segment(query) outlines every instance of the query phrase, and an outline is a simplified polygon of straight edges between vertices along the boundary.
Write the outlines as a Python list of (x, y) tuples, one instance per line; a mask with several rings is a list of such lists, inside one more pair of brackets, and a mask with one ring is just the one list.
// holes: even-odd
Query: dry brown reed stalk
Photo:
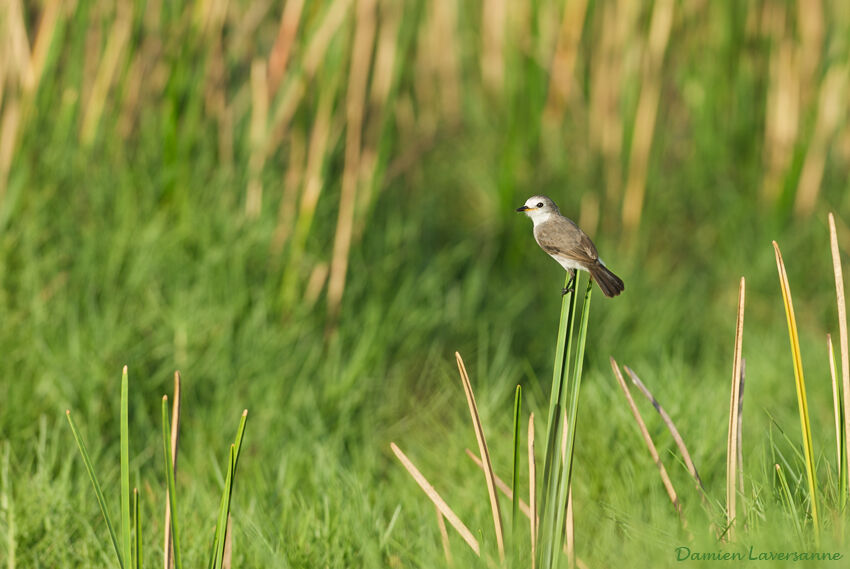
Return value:
[(41, 17), (32, 51), (24, 78), (23, 85), (24, 93), (29, 94), (33, 93), (38, 89), (49, 51), (56, 29), (63, 4), (61, 0), (49, 0), (43, 3)]
[(7, 99), (0, 122), (0, 203), (4, 202), (8, 179), (12, 161), (14, 155), (15, 147), (20, 120), (20, 103), (16, 95)]
[(440, 496), (433, 487), (396, 444), (393, 441), (390, 446), (394, 454), (440, 512), (458, 532), (464, 540), (475, 553), (480, 557), (480, 550), (478, 542), (470, 531)]
[(231, 569), (232, 555), (232, 518), (229, 512), (228, 513), (224, 546), (221, 569)]
[[(604, 2), (601, 6), (599, 33), (594, 35), (599, 38), (591, 50), (589, 67), (590, 77), (590, 91), (588, 131), (590, 145), (603, 156), (605, 176), (605, 209), (612, 212), (621, 205), (623, 132), (623, 118), (620, 110), (622, 86), (631, 80), (630, 70), (625, 68), (628, 61), (624, 54), (630, 49), (629, 39), (636, 25), (638, 2)], [(614, 231), (614, 216), (605, 216), (607, 230)]]
[(674, 4), (674, 0), (656, 0), (653, 4), (649, 33), (644, 54), (640, 94), (635, 118), (623, 206), (622, 221), (626, 234), (634, 234), (639, 225), (642, 214), (648, 171), (649, 156), (654, 132), (661, 90), (661, 78), (664, 58), (672, 25)]
[(305, 0), (289, 0), (284, 4), (277, 36), (268, 57), (268, 91), (269, 97), (273, 97), (276, 92), (285, 73), (295, 39), (297, 35)]
[[(369, 100), (371, 105), (378, 108), (386, 102), (392, 86), (396, 63), (399, 27), (401, 20), (402, 10), (394, 1), (380, 4), (380, 25), (377, 35), (373, 72), (373, 76), (370, 86)], [(435, 3), (431, 6), (449, 6), (453, 3)]]
[(738, 425), (737, 432), (737, 445), (738, 490), (743, 495), (744, 489), (743, 466), (743, 446), (742, 442), (743, 422), (743, 404), (745, 383), (746, 371), (746, 359), (742, 357), (741, 364), (741, 372), (739, 384), (739, 390), (737, 416)]
[(461, 97), (459, 51), (457, 33), (458, 7), (455, 2), (432, 2), (429, 6), (425, 24), (423, 41), (420, 45), (421, 52), (417, 62), (422, 68), (424, 75), (420, 80), (426, 81), (430, 89), (428, 97), (431, 98), (430, 92), (436, 91), (433, 95), (435, 106), (439, 108), (442, 117), (450, 123), (456, 122), (460, 114)]
[(504, 65), (506, 6), (506, 0), (483, 0), (482, 5), (482, 26), (481, 70), (484, 87), (493, 95), (503, 90), (504, 84)]
[(613, 357), (609, 357), (610, 363), (620, 387), (626, 397), (628, 403), (631, 411), (637, 423), (643, 438), (658, 469), (663, 484), (674, 507), (683, 525), (685, 525), (685, 521), (682, 515), (681, 506), (674, 488), (665, 467), (661, 461), (657, 450), (653, 442), (646, 426), (638, 410), (620, 370), (619, 366)]
[[(175, 371), (174, 378), (174, 391), (172, 407), (171, 428), (171, 449), (173, 460), (173, 472), (176, 479), (177, 474), (178, 447), (181, 401), (181, 376), (179, 371)], [(172, 569), (174, 566), (174, 553), (172, 540), (171, 523), (171, 511), (168, 491), (166, 490), (165, 502), (164, 541), (164, 565), (165, 569)]]
[(564, 10), (550, 69), (550, 80), (546, 104), (544, 108), (544, 124), (560, 125), (563, 119), (565, 109), (575, 82), (574, 75), (575, 64), (586, 18), (588, 0), (576, 0), (567, 3)]
[[(494, 474), (494, 480), (496, 487), (507, 497), (508, 501), (513, 499), (513, 491), (499, 476)], [(478, 467), (484, 470), (484, 464), (478, 456), (473, 453), (470, 449), (466, 448), (465, 451), (467, 455)], [(526, 517), (530, 518), (531, 514), (530, 506), (523, 500), (519, 499), (519, 508)]]
[(627, 374), (630, 378), (632, 382), (651, 403), (659, 415), (671, 434), (683, 458), (687, 468), (694, 480), (704, 506), (708, 507), (709, 503), (705, 494), (705, 489), (698, 472), (684, 441), (675, 424), (669, 415), (646, 386), (631, 368), (627, 366), (623, 366)]
[(736, 480), (739, 474), (737, 462), (738, 456), (739, 403), (740, 399), (743, 330), (745, 298), (745, 280), (743, 276), (740, 281), (733, 362), (727, 447), (727, 483), (726, 487), (727, 517), (728, 530), (726, 534), (729, 541), (735, 541), (735, 531), (737, 520), (736, 502), (738, 487)]
[[(345, 21), (350, 6), (353, 0), (334, 0), (326, 9), (319, 22), (316, 29), (305, 42), (304, 55), (301, 59), (298, 71), (292, 73), (289, 81), (284, 82), (283, 92), (276, 98), (274, 106), (270, 114), (268, 144), (272, 148), (278, 145), (306, 92), (308, 81), (312, 78), (324, 59), (331, 41)], [(336, 92), (334, 79), (334, 88), (330, 90)]]
[(432, 57), (433, 53), (440, 50), (438, 43), (439, 39), (438, 25), (434, 19), (433, 10), (425, 13), (422, 31), (417, 39), (416, 52), (416, 57), (414, 65), (413, 97), (416, 102), (415, 112), (408, 98), (402, 99), (395, 120), (399, 129), (406, 137), (411, 135), (415, 132), (430, 135), (435, 132), (438, 124), (438, 111), (439, 107), (437, 96), (439, 84), (435, 74), (435, 69), (436, 60)]
[(329, 270), (328, 264), (324, 262), (319, 262), (314, 267), (307, 281), (303, 297), (304, 307), (312, 308), (318, 300), (326, 282)]
[(286, 170), (283, 180), (282, 195), (278, 211), (277, 220), (270, 247), (271, 263), (278, 263), (285, 244), (291, 233), (296, 211), (294, 206), (297, 202), (298, 192), (302, 185), (304, 176), (304, 161), (306, 150), (305, 136), (301, 130), (293, 130), (289, 139), (289, 151)]
[[(228, 0), (200, 0), (193, 5), (189, 10), (193, 11), (194, 24), (204, 33), (209, 36), (219, 33), (227, 14)], [(254, 28), (253, 20), (259, 19), (260, 11), (265, 12), (266, 7), (261, 3), (255, 3), (248, 11), (242, 22), (244, 28)], [(244, 36), (249, 34), (246, 29), (240, 35)], [(250, 17), (254, 14), (258, 14), (258, 16)]]
[(579, 215), (579, 227), (585, 228), (586, 234), (593, 235), (597, 234), (600, 214), (600, 203), (598, 195), (588, 192), (581, 196)]
[(245, 214), (248, 219), (255, 219), (261, 214), (263, 190), (261, 176), (266, 157), (266, 141), (269, 104), (269, 91), (267, 79), (267, 65), (262, 59), (256, 59), (252, 62), (250, 80), (252, 105), (251, 110), (249, 138), (250, 152), (248, 167), (248, 182), (246, 191)]
[(350, 7), (355, 0), (333, 0), (327, 7), (320, 24), (307, 43), (303, 60), (303, 68), (307, 78), (312, 77), (323, 61), (329, 45), (331, 41), (345, 21)]
[(824, 16), (824, 8), (822, 0), (797, 0), (796, 5), (796, 26), (798, 42), (798, 61), (800, 78), (801, 98), (803, 105), (807, 105), (812, 96), (811, 91), (817, 86), (819, 70), (824, 44), (825, 27)]
[(125, 50), (132, 30), (133, 16), (133, 10), (131, 5), (127, 3), (118, 3), (115, 19), (112, 24), (109, 36), (101, 58), (97, 66), (97, 71), (85, 109), (80, 130), (80, 141), (87, 146), (93, 142), (106, 104), (106, 99), (110, 89), (115, 80), (119, 66), (126, 57)]
[(763, 200), (772, 203), (779, 198), (785, 174), (790, 166), (799, 130), (800, 114), (800, 83), (798, 59), (792, 32), (788, 30), (786, 8), (784, 3), (770, 2), (764, 5), (762, 26), (771, 43), (765, 122), (764, 151), (765, 171), (761, 192)]
[(809, 216), (813, 211), (819, 194), (827, 156), (831, 142), (846, 114), (847, 100), (848, 64), (832, 64), (822, 80), (814, 129), (811, 137), (798, 182), (794, 206), (795, 213), (801, 217)]
[(453, 561), (450, 548), (450, 544), (446, 527), (444, 517), (439, 508), (435, 506), (435, 510), (436, 512), (443, 550), (446, 561), (449, 567), (453, 566)]
[(363, 123), (365, 111), (367, 84), (376, 29), (376, 0), (357, 0), (356, 19), (356, 27), (353, 43), (346, 103), (346, 131), (345, 154), (338, 216), (329, 275), (327, 299), (327, 310), (330, 322), (334, 323), (338, 316), (346, 279), (348, 259), (351, 243), (356, 196), (359, 180)]
[(26, 82), (26, 77), (31, 60), (30, 45), (24, 15), (24, 8), (21, 0), (11, 0), (0, 5), (0, 24), (6, 24), (0, 36), (0, 55), (2, 55), (3, 72), (0, 76), (0, 88), (5, 88), (7, 82), (15, 86), (19, 86)]
[[(371, 120), (366, 122), (360, 162), (360, 187), (356, 196), (354, 220), (354, 238), (359, 239), (363, 232), (367, 218), (368, 209), (372, 202), (374, 190), (377, 184), (375, 179), (378, 163), (378, 150), (385, 122), (390, 115), (391, 106), (387, 105), (391, 91), (397, 77), (396, 64), (401, 17), (403, 8), (393, 2), (379, 4), (380, 14), (376, 42), (373, 67), (367, 106), (370, 110)], [(455, 3), (437, 2), (433, 6), (453, 7)]]
[(309, 234), (319, 198), (324, 185), (324, 165), (330, 140), (335, 137), (332, 113), (336, 88), (329, 88), (320, 92), (307, 153), (307, 161), (304, 176), (304, 185), (297, 216), (294, 226), (289, 261), (291, 268), (286, 274), (281, 293), (284, 304), (288, 306), (295, 301), (297, 294), (298, 278), (307, 238)]
[(500, 561), (504, 562), (504, 537), (500, 509), (495, 484), (495, 476), (493, 472), (492, 465), (481, 422), (468, 374), (463, 361), (459, 353), (455, 352), (457, 364), (466, 396), (475, 433), (479, 448), (480, 455), (485, 466), (484, 471), (490, 502)]
[(30, 48), (24, 16), (23, 5), (20, 0), (11, 0), (0, 5), (0, 24), (5, 23), (5, 29), (0, 28), (0, 89), (0, 108), (3, 112), (0, 122), (0, 203), (3, 203), (20, 125), (25, 123), (33, 99), (41, 80), (48, 53), (54, 37), (61, 12), (61, 0), (48, 0), (44, 3), (32, 51)]
[(834, 215), (830, 212), (828, 217), (830, 233), (830, 239), (835, 281), (839, 330), (839, 343), (840, 349), (844, 412), (844, 423), (847, 442), (847, 468), (850, 473), (850, 400), (850, 362), (850, 351), (848, 351), (848, 339), (847, 316), (842, 267)]
[(531, 555), (531, 568), (535, 569), (537, 537), (539, 524), (538, 520), (536, 490), (536, 468), (534, 444), (534, 415), (532, 412), (529, 417), (528, 428), (528, 454), (529, 476), (529, 495), (530, 513), (529, 517), (530, 527)]

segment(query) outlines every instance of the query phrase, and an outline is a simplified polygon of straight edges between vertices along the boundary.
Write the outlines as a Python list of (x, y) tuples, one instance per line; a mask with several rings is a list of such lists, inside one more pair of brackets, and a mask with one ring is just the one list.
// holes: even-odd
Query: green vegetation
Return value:
[[(515, 388), (522, 384), (521, 426), (534, 411), (537, 435), (537, 491), (542, 492), (549, 376), (555, 356), (563, 271), (533, 244), (529, 222), (512, 211), (531, 194), (546, 193), (593, 238), (605, 260), (627, 284), (622, 297), (595, 300), (588, 326), (572, 471), (576, 557), (590, 567), (671, 566), (680, 546), (693, 552), (809, 550), (814, 547), (811, 497), (817, 487), (821, 550), (850, 553), (845, 534), (846, 439), (837, 445), (827, 332), (833, 335), (838, 386), (843, 375), (827, 214), (832, 211), (845, 271), (850, 250), (850, 10), (842, 2), (623, 2), (616, 0), (426, 2), (381, 0), (190, 1), (12, 0), (0, 6), (0, 567), (116, 567), (115, 552), (138, 549), (147, 567), (161, 564), (165, 491), (160, 399), (176, 369), (183, 374), (180, 455), (175, 487), (184, 566), (207, 564), (229, 477), (225, 458), (236, 415), (248, 407), (251, 417), (232, 497), (233, 567), (437, 567), (446, 565), (437, 515), (389, 449), (395, 440), (474, 534), (487, 558), (498, 559), (491, 509), (480, 468), (463, 454), (476, 444), (452, 356), (456, 350), (465, 360), (496, 476), (529, 489), (524, 451), (517, 470)], [(745, 370), (735, 545), (724, 543), (730, 372), (735, 347), (737, 283), (746, 276)], [(707, 505), (661, 420), (644, 400), (636, 401), (678, 497), (683, 528), (611, 371), (608, 356), (637, 373), (675, 423), (699, 470)], [(812, 445), (802, 443), (792, 360), (771, 241), (780, 243), (793, 297)], [(107, 526), (64, 414), (71, 408), (114, 521), (141, 520), (142, 544)], [(447, 530), (455, 567), (485, 566), (451, 528)], [(133, 377), (124, 416), (118, 374), (126, 363)], [(122, 449), (124, 421), (132, 455)]]

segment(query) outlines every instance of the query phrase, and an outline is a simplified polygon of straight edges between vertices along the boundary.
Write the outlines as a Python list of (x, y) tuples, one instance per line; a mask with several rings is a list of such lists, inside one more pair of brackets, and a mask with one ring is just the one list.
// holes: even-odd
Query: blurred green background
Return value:
[[(475, 444), (453, 359), (457, 349), (469, 367), (498, 475), (510, 478), (512, 391), (520, 383), (543, 431), (564, 272), (533, 241), (530, 221), (513, 211), (531, 194), (546, 193), (593, 238), (606, 262), (627, 283), (624, 295), (610, 301), (594, 293), (574, 475), (577, 554), (592, 567), (672, 564), (675, 546), (687, 543), (607, 363), (609, 355), (634, 368), (676, 420), (713, 499), (722, 504), (725, 490), (725, 445), (738, 279), (746, 276), (744, 464), (748, 540), (763, 549), (786, 544), (794, 525), (779, 502), (773, 471), (777, 447), (789, 456), (794, 494), (806, 510), (791, 360), (771, 241), (782, 246), (799, 318), (820, 476), (834, 478), (835, 449), (825, 335), (838, 332), (826, 215), (835, 212), (842, 251), (850, 251), (850, 56), (850, 4), (840, 1), (540, 0), (536, 1), (252, 0), (5, 0), (0, 7), (0, 554), (9, 567), (114, 565), (104, 524), (63, 415), (72, 408), (101, 473), (111, 507), (118, 508), (118, 406), (121, 365), (130, 366), (132, 483), (142, 491), (147, 565), (158, 563), (163, 499), (158, 404), (176, 368), (185, 376), (179, 486), (185, 559), (195, 566), (205, 558), (228, 450), (242, 408), (250, 413), (234, 501), (234, 565), (271, 567), (444, 566), (435, 511), (388, 450), (397, 441), (490, 550), (494, 541), (483, 478), (462, 450)], [(677, 488), (696, 541), (716, 550), (706, 513), (658, 418), (646, 404), (643, 411)], [(450, 535), (457, 564), (473, 562), (460, 539)]]

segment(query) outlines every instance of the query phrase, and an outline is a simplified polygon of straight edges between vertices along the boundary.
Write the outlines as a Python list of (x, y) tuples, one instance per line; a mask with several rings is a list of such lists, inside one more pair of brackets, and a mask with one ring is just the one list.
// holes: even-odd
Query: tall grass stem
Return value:
[(802, 438), (809, 492), (810, 505), (816, 545), (820, 544), (820, 525), (818, 513), (817, 486), (815, 463), (805, 386), (796, 319), (787, 275), (778, 244), (774, 240), (773, 242), (789, 333), (797, 394)]
[(129, 438), (128, 415), (128, 368), (125, 364), (122, 371), (120, 407), (120, 461), (121, 495), (122, 534), (123, 556), (128, 564), (132, 564), (131, 550), (132, 546), (131, 535), (131, 515), (129, 469)]
[(739, 406), (741, 382), (743, 329), (744, 323), (745, 289), (745, 280), (743, 276), (740, 280), (736, 325), (735, 342), (733, 353), (733, 365), (730, 394), (730, 406), (728, 426), (727, 451), (726, 496), (727, 524), (728, 529), (727, 534), (729, 541), (735, 541), (736, 536), (735, 532), (737, 520), (737, 504), (738, 450), (739, 438), (738, 434), (739, 424)]
[(174, 469), (170, 441), (170, 433), (171, 431), (168, 413), (168, 400), (167, 396), (163, 396), (162, 401), (162, 434), (166, 474), (165, 472), (170, 507), (172, 519), (171, 526), (172, 539), (175, 565), (176, 569), (182, 569), (182, 560), (180, 550), (180, 536), (178, 520), (178, 511), (176, 506), (175, 483)]
[[(841, 360), (841, 371), (843, 395), (844, 437), (844, 451), (846, 462), (845, 472), (850, 473), (850, 440), (847, 435), (850, 431), (850, 352), (848, 348), (848, 335), (846, 301), (841, 260), (834, 215), (829, 213), (828, 220), (829, 224), (831, 251), (832, 256), (836, 291), (837, 309), (839, 329), (839, 341)], [(850, 476), (845, 476), (845, 480), (850, 480)], [(844, 493), (848, 492), (845, 484)]]
[(482, 460), (485, 466), (484, 473), (490, 501), (493, 520), (500, 560), (504, 562), (504, 535), (499, 504), (494, 479), (494, 475), (487, 445), (470, 381), (463, 360), (457, 351), (455, 356), (466, 396)]

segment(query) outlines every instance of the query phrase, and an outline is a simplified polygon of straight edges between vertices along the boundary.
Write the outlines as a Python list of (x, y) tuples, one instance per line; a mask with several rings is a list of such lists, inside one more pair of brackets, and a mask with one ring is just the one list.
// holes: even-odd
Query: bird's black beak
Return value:
[(517, 212), (523, 212), (531, 208), (527, 207), (529, 206), (524, 205), (516, 209)]

